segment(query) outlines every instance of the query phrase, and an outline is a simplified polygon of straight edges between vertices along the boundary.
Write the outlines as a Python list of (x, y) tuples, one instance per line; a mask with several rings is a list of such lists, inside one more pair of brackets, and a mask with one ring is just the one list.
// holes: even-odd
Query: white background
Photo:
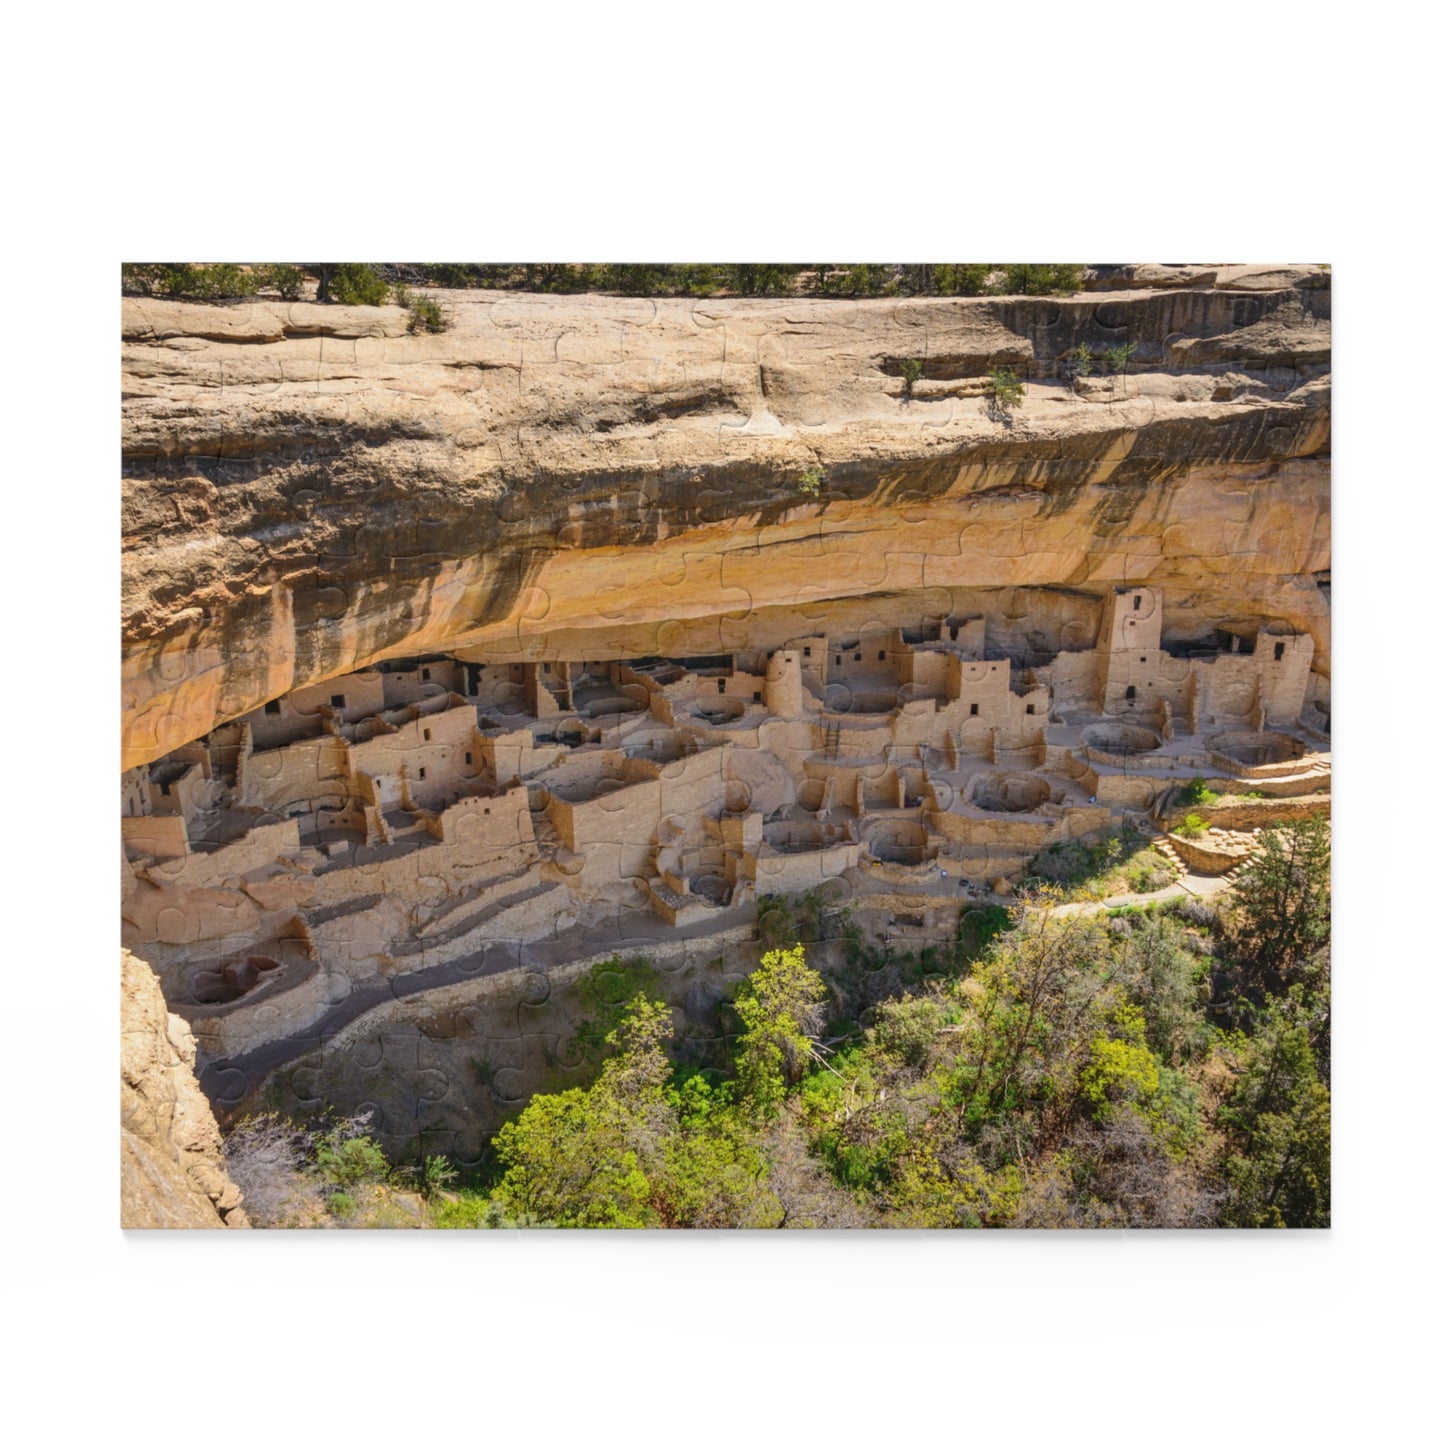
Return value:
[[(1439, 726), (1442, 586), (1438, 396), (1442, 346), (1436, 47), (1388, 4), (1341, 25), (1319, 6), (1198, 7), (1167, 21), (1157, 5), (670, 6), (347, 9), (184, 5), (12, 15), (4, 104), (10, 197), (0, 329), (5, 385), (5, 892), (0, 1187), (10, 1388), (3, 1405), (21, 1440), (612, 1439), (935, 1439), (1258, 1441), (1416, 1438), (1435, 1424), (1426, 1389), (1438, 1360), (1437, 1059), (1441, 1026)], [(121, 1235), (116, 1184), (117, 267), (123, 258), (284, 258), (321, 253), (429, 259), (786, 260), (825, 253), (843, 260), (1329, 261), (1335, 268), (1336, 445), (1335, 558), (1336, 932), (1335, 1229), (1318, 1235), (1081, 1236)]]

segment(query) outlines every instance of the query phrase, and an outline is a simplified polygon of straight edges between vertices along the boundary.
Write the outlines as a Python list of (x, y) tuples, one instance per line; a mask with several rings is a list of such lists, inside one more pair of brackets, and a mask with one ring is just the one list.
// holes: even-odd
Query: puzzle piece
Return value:
[[(441, 335), (411, 334), (401, 309), (256, 303), (193, 335), (164, 303), (126, 303), (129, 582), (140, 602), (124, 680), (123, 929), (195, 1033), (204, 1090), (227, 1119), (273, 1105), (301, 1119), (373, 1109), (370, 1132), (398, 1163), (438, 1152), (478, 1168), (497, 1129), (538, 1091), (590, 1085), (598, 1063), (577, 1043), (583, 975), (638, 955), (673, 1013), (675, 1058), (721, 1080), (736, 1042), (728, 999), (756, 965), (770, 919), (812, 897), (856, 904), (872, 946), (858, 966), (884, 998), (902, 957), (951, 940), (959, 906), (1005, 899), (1039, 853), (1146, 810), (1231, 732), (1325, 768), (1326, 673), (1312, 669), (1328, 606), (1311, 577), (1329, 567), (1321, 431), (1328, 345), (1280, 340), (1318, 329), (1305, 292), (1283, 272), (1233, 301), (1121, 290), (1064, 297), (704, 298), (445, 293), (456, 324)], [(836, 982), (853, 967), (837, 937), (810, 945), (809, 961)], [(990, 380), (1006, 369), (1024, 386), (1017, 407)], [(160, 574), (183, 553), (207, 582)], [(910, 987), (944, 976), (920, 961)]]

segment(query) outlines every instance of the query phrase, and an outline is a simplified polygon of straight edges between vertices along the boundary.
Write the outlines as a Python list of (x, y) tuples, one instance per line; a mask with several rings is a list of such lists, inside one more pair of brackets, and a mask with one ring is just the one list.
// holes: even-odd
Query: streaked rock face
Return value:
[(244, 1227), (249, 1223), (241, 1202), (241, 1192), (226, 1173), (218, 1125), (194, 1075), (196, 1049), (188, 1024), (168, 1012), (155, 974), (145, 961), (121, 949), (121, 1223), (123, 1228), (187, 1228)]
[[(454, 326), (441, 336), (407, 336), (400, 310), (255, 303), (224, 307), (125, 301), (123, 315), (124, 766), (150, 760), (293, 689), (390, 657), (446, 649), (496, 661), (710, 654), (778, 644), (809, 631), (956, 613), (996, 589), (1020, 589), (1003, 610), (1051, 636), (1088, 627), (1102, 595), (1125, 582), (1163, 588), (1166, 636), (1204, 636), (1220, 625), (1277, 619), (1313, 633), (1316, 672), (1328, 677), (1329, 506), (1329, 279), (1313, 269), (1124, 268), (1123, 289), (1066, 299), (680, 301), (441, 292)], [(1095, 353), (1132, 341), (1129, 375), (1060, 379), (1058, 361), (1081, 342)], [(1028, 381), (1025, 404), (1005, 421), (990, 416), (983, 394), (988, 372), (1007, 365)], [(815, 497), (798, 485), (814, 469), (825, 474)], [(902, 362), (923, 363), (908, 396)]]

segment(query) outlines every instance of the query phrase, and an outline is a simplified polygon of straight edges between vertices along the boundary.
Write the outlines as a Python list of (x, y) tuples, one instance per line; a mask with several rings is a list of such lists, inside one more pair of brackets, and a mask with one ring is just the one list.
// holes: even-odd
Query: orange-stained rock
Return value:
[[(441, 292), (454, 325), (441, 335), (405, 335), (400, 310), (254, 302), (232, 307), (127, 301), (123, 343), (124, 766), (146, 762), (293, 689), (399, 655), (471, 649), (490, 660), (713, 654), (740, 645), (770, 647), (810, 631), (819, 606), (937, 616), (982, 590), (1027, 587), (1095, 598), (1126, 582), (1161, 587), (1174, 629), (1206, 633), (1220, 620), (1279, 619), (1314, 635), (1316, 671), (1328, 675), (1328, 605), (1313, 577), (1329, 567), (1329, 278), (1317, 268), (1219, 267), (1171, 279), (1144, 268), (1138, 289), (1056, 298), (704, 301)], [(1078, 392), (1057, 374), (1059, 358), (1081, 342), (1100, 354), (1123, 337), (1137, 345), (1122, 384)], [(1027, 380), (1026, 403), (1006, 423), (989, 417), (980, 382), (1002, 364)], [(924, 364), (913, 398), (904, 395), (901, 362)], [(817, 468), (826, 475), (815, 498), (798, 483)]]

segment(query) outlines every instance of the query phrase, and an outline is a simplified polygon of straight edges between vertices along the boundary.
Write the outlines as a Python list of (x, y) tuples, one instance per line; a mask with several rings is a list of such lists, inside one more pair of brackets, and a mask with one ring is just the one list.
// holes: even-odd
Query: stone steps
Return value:
[(1149, 841), (1149, 846), (1169, 864), (1169, 870), (1178, 882), (1188, 871), (1169, 839), (1169, 835), (1157, 826), (1148, 814), (1127, 814), (1131, 827), (1142, 833)]

